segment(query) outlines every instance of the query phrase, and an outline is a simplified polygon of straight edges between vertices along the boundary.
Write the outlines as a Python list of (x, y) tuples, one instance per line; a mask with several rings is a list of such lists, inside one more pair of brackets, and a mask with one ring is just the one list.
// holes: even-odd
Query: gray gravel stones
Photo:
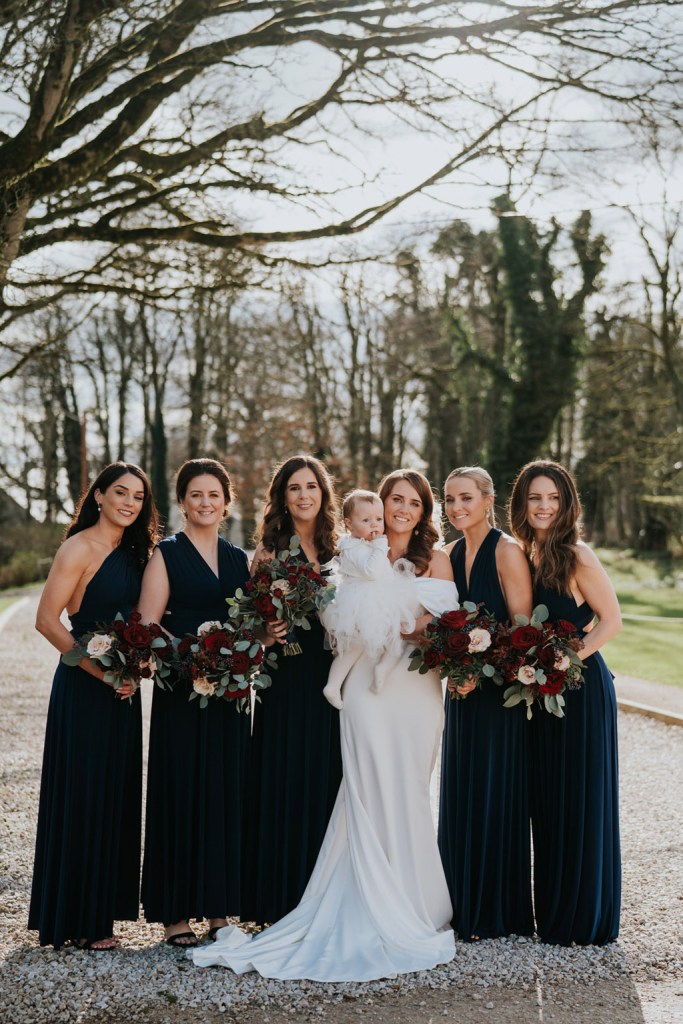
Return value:
[(45, 717), (55, 653), (32, 629), (35, 601), (18, 611), (0, 634), (0, 657), (5, 668), (0, 684), (2, 715), (0, 758), (0, 1013), (1, 1024), (89, 1024), (117, 1020), (160, 1022), (225, 1014), (227, 1018), (260, 1008), (264, 1022), (269, 1013), (316, 1020), (333, 1017), (335, 1005), (357, 1002), (359, 1014), (387, 995), (401, 995), (419, 989), (445, 994), (468, 989), (481, 1013), (498, 1022), (508, 987), (538, 994), (534, 1004), (543, 1009), (545, 990), (579, 984), (597, 993), (603, 983), (619, 987), (627, 1004), (635, 998), (636, 985), (679, 980), (683, 975), (683, 840), (680, 827), (680, 806), (683, 787), (683, 730), (631, 715), (620, 716), (622, 854), (624, 879), (621, 937), (613, 946), (563, 949), (521, 937), (457, 945), (455, 960), (435, 970), (373, 983), (324, 985), (318, 983), (269, 981), (252, 974), (238, 977), (223, 968), (196, 969), (184, 953), (161, 944), (161, 929), (140, 921), (116, 926), (123, 947), (113, 953), (41, 950), (26, 926)]

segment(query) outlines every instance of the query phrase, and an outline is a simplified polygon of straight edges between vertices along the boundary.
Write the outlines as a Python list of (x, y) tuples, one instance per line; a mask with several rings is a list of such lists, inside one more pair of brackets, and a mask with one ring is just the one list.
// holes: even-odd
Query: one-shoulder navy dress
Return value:
[[(544, 942), (565, 945), (573, 943), (601, 945), (616, 939), (619, 930), (621, 881), (618, 793), (617, 711), (612, 677), (599, 651), (584, 661), (584, 683), (579, 690), (566, 692), (565, 717), (560, 719), (537, 708), (530, 723), (529, 772), (534, 854), (534, 899), (538, 934)], [(550, 621), (568, 620), (582, 632), (595, 616), (586, 602), (577, 607), (573, 597), (536, 585), (534, 603), (548, 606)]]
[[(527, 724), (524, 715), (503, 707), (503, 689), (489, 680), (462, 700), (446, 698), (446, 718), (442, 752), (440, 807), (438, 841), (454, 909), (453, 927), (464, 940), (490, 938), (512, 934), (531, 935), (534, 931), (531, 892), (530, 827), (525, 780), (527, 776)], [(464, 538), (455, 543), (450, 556), (460, 601), (480, 602), (502, 623), (510, 618), (498, 577), (495, 554), (501, 531), (492, 527), (476, 554), (467, 587)]]
[(328, 678), (332, 655), (324, 646), (324, 630), (318, 619), (313, 618), (310, 632), (296, 627), (295, 632), (303, 653), (285, 657), (278, 648), (278, 668), (272, 672), (273, 683), (255, 709), (251, 750), (242, 907), (242, 918), (260, 923), (274, 923), (299, 904), (315, 864), (340, 785), (342, 772), (339, 721), (339, 712), (328, 703), (322, 692)]
[[(80, 668), (59, 663), (53, 681), (46, 727), (34, 868), (28, 927), (38, 930), (40, 944), (60, 948), (65, 941), (94, 941), (113, 936), (114, 920), (136, 920), (139, 912), (139, 893), (142, 769), (142, 729), (139, 691), (130, 701), (116, 698), (113, 688)], [(120, 547), (110, 553), (86, 587), (79, 610), (71, 618), (71, 630), (75, 638), (112, 621), (119, 612), (127, 618), (140, 595), (141, 571), (132, 553)]]
[[(183, 920), (240, 916), (241, 826), (250, 717), (225, 700), (209, 700), (208, 706), (201, 709), (199, 699), (189, 700), (192, 685), (187, 677), (178, 677), (169, 690), (155, 687), (150, 727), (145, 844), (142, 885), (142, 899), (146, 920), (167, 926)], [(170, 598), (161, 625), (177, 638), (193, 632), (206, 620), (226, 621), (228, 614), (226, 600), (249, 579), (247, 554), (221, 537), (218, 541), (218, 577), (183, 532), (165, 538), (159, 545), (170, 583)]]

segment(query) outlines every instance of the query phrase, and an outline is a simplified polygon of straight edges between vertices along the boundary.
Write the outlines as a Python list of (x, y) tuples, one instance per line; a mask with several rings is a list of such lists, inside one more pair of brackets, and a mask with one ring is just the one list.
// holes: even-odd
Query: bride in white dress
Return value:
[[(442, 688), (437, 674), (408, 672), (408, 644), (403, 656), (390, 672), (380, 693), (371, 692), (375, 664), (365, 654), (356, 662), (346, 680), (341, 725), (343, 780), (316, 866), (298, 907), (254, 938), (234, 926), (219, 930), (215, 943), (190, 952), (198, 966), (225, 965), (237, 973), (253, 970), (268, 978), (326, 981), (367, 981), (430, 968), (453, 959), (452, 907), (440, 859), (430, 805), (429, 785), (443, 726)], [(406, 558), (416, 566), (415, 607), (419, 632), (434, 614), (440, 614), (458, 604), (449, 560), (443, 552), (433, 550), (438, 535), (432, 524), (433, 498), (426, 478), (414, 470), (399, 470), (386, 477), (380, 487), (391, 559)]]

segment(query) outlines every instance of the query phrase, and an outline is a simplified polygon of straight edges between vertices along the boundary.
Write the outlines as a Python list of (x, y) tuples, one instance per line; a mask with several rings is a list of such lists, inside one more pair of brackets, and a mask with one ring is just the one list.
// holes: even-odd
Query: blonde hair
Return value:
[(367, 503), (377, 502), (381, 504), (381, 499), (378, 493), (363, 489), (357, 488), (347, 493), (343, 498), (342, 515), (345, 520), (353, 514), (357, 504), (362, 502)]
[[(444, 484), (444, 489), (451, 479), (463, 477), (474, 480), (481, 494), (485, 497), (493, 497), (495, 500), (495, 490), (492, 478), (488, 472), (483, 468), (479, 466), (467, 466), (454, 469), (448, 476)], [(492, 528), (496, 526), (494, 503), (487, 509), (486, 518)]]

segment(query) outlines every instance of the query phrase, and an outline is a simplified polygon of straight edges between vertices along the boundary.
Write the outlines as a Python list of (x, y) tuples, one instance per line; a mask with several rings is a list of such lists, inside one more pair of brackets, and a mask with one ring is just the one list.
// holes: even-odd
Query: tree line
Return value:
[(519, 465), (537, 456), (552, 456), (575, 467), (584, 497), (588, 533), (594, 540), (653, 550), (679, 545), (683, 523), (681, 281), (676, 261), (678, 226), (656, 240), (642, 224), (645, 283), (635, 299), (624, 290), (604, 287), (602, 271), (611, 257), (609, 243), (584, 211), (567, 230), (555, 222), (543, 227), (519, 213), (507, 194), (494, 203), (495, 227), (481, 231), (458, 219), (402, 247), (381, 267), (363, 262), (315, 271), (286, 267), (265, 277), (240, 262), (198, 249), (201, 284), (187, 303), (121, 297), (81, 314), (67, 305), (45, 312), (38, 341), (41, 353), (4, 384), (5, 425), (0, 443), (0, 470), (28, 509), (52, 523), (69, 512), (81, 493), (84, 472), (119, 457), (136, 461), (148, 469), (162, 514), (169, 519), (171, 471), (185, 458), (207, 453), (224, 461), (236, 479), (243, 535), (249, 538), (258, 519), (264, 487), (275, 462), (296, 450), (309, 450), (325, 459), (342, 487), (375, 484), (391, 467), (419, 462), (437, 487), (455, 465), (481, 463), (493, 473), (501, 505)]

